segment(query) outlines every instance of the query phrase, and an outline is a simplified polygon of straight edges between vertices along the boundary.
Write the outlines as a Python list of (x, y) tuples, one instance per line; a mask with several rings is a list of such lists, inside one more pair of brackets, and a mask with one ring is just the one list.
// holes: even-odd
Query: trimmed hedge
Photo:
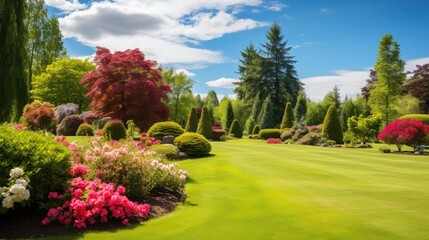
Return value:
[(170, 135), (176, 137), (184, 133), (184, 129), (178, 124), (172, 121), (168, 121), (164, 122), (160, 122), (156, 123), (151, 127), (150, 128), (147, 133), (149, 137), (152, 137), (158, 140), (163, 140), (161, 139), (165, 136), (169, 136)]
[(289, 102), (288, 102), (285, 107), (285, 108), (282, 120), (280, 127), (282, 129), (287, 128), (291, 128), (295, 119), (294, 120), (294, 115), (291, 103)]
[(418, 120), (425, 124), (429, 125), (429, 114), (409, 114), (402, 116), (398, 119), (407, 119)]
[(238, 138), (242, 138), (243, 134), (242, 128), (241, 128), (240, 124), (237, 119), (236, 119), (232, 122), (231, 127), (229, 131), (229, 135), (233, 134), (234, 136), (234, 137)]
[(322, 129), (322, 136), (327, 138), (328, 140), (332, 140), (339, 144), (343, 142), (343, 133), (341, 125), (336, 108), (334, 107), (336, 106), (331, 106), (328, 110), (325, 116)]
[(207, 139), (212, 139), (213, 137), (212, 129), (211, 118), (210, 113), (207, 107), (203, 107), (201, 117), (198, 125), (197, 132), (198, 133), (202, 135)]
[(192, 107), (190, 110), (187, 121), (187, 126), (186, 124), (185, 131), (188, 132), (195, 132), (197, 131), (198, 123), (198, 119), (196, 109), (195, 107)]
[(125, 126), (122, 122), (121, 120), (109, 120), (104, 126), (103, 130), (103, 134), (107, 140), (116, 140), (125, 139), (126, 137), (126, 130)]
[(259, 138), (263, 139), (274, 138), (280, 138), (280, 130), (278, 129), (263, 129), (261, 130), (260, 130), (259, 134)]
[(10, 170), (15, 167), (21, 167), (30, 179), (30, 201), (42, 202), (46, 201), (49, 192), (56, 191), (63, 191), (67, 185), (69, 179), (70, 162), (69, 160), (71, 156), (69, 149), (58, 143), (51, 137), (28, 131), (20, 131), (12, 129), (10, 126), (0, 126), (0, 186), (6, 185), (9, 177)]
[(151, 146), (150, 149), (151, 150), (164, 157), (171, 160), (179, 159), (179, 150), (175, 145), (171, 144), (157, 144)]
[(199, 157), (208, 155), (211, 150), (211, 145), (206, 138), (202, 135), (197, 133), (185, 132), (185, 133), (181, 135), (174, 140), (174, 144), (178, 147), (180, 151), (187, 153), (190, 156)]
[(76, 136), (94, 136), (94, 131), (92, 127), (92, 125), (84, 123), (85, 124), (81, 124), (78, 129), (76, 133)]
[(253, 129), (252, 134), (253, 135), (259, 134), (260, 130), (260, 129), (259, 125), (255, 125)]
[(66, 116), (57, 127), (57, 135), (70, 136), (75, 136), (80, 125), (84, 123), (84, 121), (80, 116), (76, 115), (68, 115), (70, 116)]

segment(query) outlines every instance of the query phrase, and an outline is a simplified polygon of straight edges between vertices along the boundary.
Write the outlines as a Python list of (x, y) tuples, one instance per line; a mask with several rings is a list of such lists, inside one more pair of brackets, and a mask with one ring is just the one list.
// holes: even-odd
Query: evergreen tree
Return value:
[(192, 107), (190, 110), (187, 121), (187, 126), (186, 124), (185, 131), (188, 132), (196, 132), (197, 130), (198, 125), (198, 121), (196, 109), (195, 107)]
[(286, 105), (283, 116), (282, 121), (279, 129), (290, 128), (293, 126), (293, 122), (295, 121), (293, 111), (292, 106), (290, 102), (289, 101)]
[(255, 122), (252, 116), (251, 117), (250, 115), (246, 121), (245, 128), (248, 135), (251, 135), (253, 131), (253, 129), (256, 123)]
[(204, 98), (204, 103), (207, 107), (211, 107), (213, 108), (219, 106), (219, 101), (216, 92), (214, 90), (210, 90), (207, 95), (205, 99)]
[(338, 89), (337, 85), (334, 85), (334, 86), (333, 90), (328, 93), (328, 95), (327, 95), (330, 100), (335, 106), (338, 110), (339, 109), (341, 105), (340, 92), (339, 87)]
[(350, 117), (356, 117), (358, 116), (356, 110), (356, 108), (353, 103), (353, 99), (347, 99), (347, 95), (345, 100), (341, 107), (340, 116), (340, 118), (343, 128), (344, 131), (348, 129), (348, 127), (347, 122)]
[(225, 124), (225, 131), (228, 131), (230, 129), (231, 125), (234, 120), (234, 114), (231, 101), (229, 99), (228, 102), (226, 112), (226, 117), (225, 121), (226, 119), (224, 126)]
[(251, 116), (256, 123), (258, 119), (261, 111), (261, 109), (263, 102), (261, 98), (260, 99), (260, 94), (257, 94), (255, 100), (254, 98), (252, 109), (250, 114), (250, 118)]
[(304, 118), (306, 114), (307, 110), (307, 102), (305, 94), (303, 91), (299, 91), (299, 92), (296, 105), (295, 106), (295, 115), (297, 120), (300, 120)]
[(200, 120), (198, 124), (197, 133), (201, 134), (202, 135), (208, 139), (212, 139), (213, 135), (211, 121), (211, 117), (207, 107), (203, 107), (202, 112), (202, 114)]
[(234, 137), (238, 138), (242, 138), (243, 134), (242, 128), (241, 128), (240, 124), (236, 118), (232, 123), (231, 127), (229, 131), (229, 135), (233, 134), (234, 136)]
[(25, 72), (26, 60), (26, 42), (27, 32), (24, 24), (26, 1), (24, 0), (0, 0), (0, 122), (12, 120), (18, 120), (19, 117), (28, 101), (28, 85)]
[(201, 97), (200, 94), (197, 94), (196, 98), (195, 96), (195, 100), (197, 107), (201, 107), (201, 109), (204, 105), (204, 102)]
[(329, 140), (333, 140), (337, 143), (342, 143), (343, 139), (343, 133), (339, 117), (336, 109), (334, 105), (332, 105), (328, 110), (328, 111), (323, 122), (322, 132), (322, 136), (326, 137)]
[(274, 116), (273, 105), (271, 98), (271, 95), (269, 95), (265, 100), (262, 106), (262, 110), (260, 114), (260, 116), (258, 122), (261, 129), (272, 128), (276, 125)]

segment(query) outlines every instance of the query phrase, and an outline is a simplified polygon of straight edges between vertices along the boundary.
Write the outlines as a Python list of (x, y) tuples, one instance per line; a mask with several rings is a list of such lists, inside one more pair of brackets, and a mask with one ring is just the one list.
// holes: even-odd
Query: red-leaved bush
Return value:
[(275, 144), (280, 143), (283, 141), (279, 138), (268, 138), (267, 141), (268, 144)]
[(429, 125), (424, 124), (420, 121), (407, 119), (399, 119), (386, 126), (380, 133), (378, 136), (378, 139), (383, 141), (388, 144), (394, 144), (398, 147), (398, 151), (401, 153), (402, 145), (406, 145), (411, 146), (416, 150), (418, 146), (424, 144), (424, 138), (429, 132)]
[(52, 104), (51, 104), (47, 102), (41, 102), (36, 100), (36, 101), (26, 105), (24, 109), (24, 112), (23, 117), (25, 120), (26, 125), (31, 129), (34, 130), (40, 130), (42, 129), (49, 130), (49, 128), (52, 128), (52, 124), (55, 120), (55, 111)]
[(107, 116), (127, 122), (129, 120), (133, 120), (142, 130), (146, 130), (156, 122), (165, 121), (168, 119), (170, 110), (165, 103), (168, 99), (167, 93), (171, 91), (169, 85), (164, 83), (162, 79), (162, 69), (158, 67), (156, 61), (147, 60), (142, 52), (138, 49), (122, 51), (118, 51), (112, 54), (108, 49), (102, 47), (98, 47), (94, 61), (97, 65), (97, 69), (84, 76), (81, 81), (89, 90), (87, 95), (91, 100), (90, 106), (94, 113), (101, 117)]

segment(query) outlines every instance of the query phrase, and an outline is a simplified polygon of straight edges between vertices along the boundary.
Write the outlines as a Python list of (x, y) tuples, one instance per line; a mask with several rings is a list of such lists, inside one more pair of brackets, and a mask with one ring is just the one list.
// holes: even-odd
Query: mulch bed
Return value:
[(46, 226), (41, 224), (42, 219), (46, 216), (46, 211), (41, 211), (25, 209), (17, 209), (5, 215), (0, 215), (0, 239), (12, 239), (31, 238), (64, 235), (79, 235), (86, 232), (99, 231), (112, 231), (119, 229), (132, 227), (150, 219), (159, 217), (173, 211), (177, 205), (183, 203), (185, 199), (185, 195), (181, 193), (168, 191), (161, 191), (147, 196), (139, 202), (150, 204), (150, 213), (146, 218), (136, 219), (130, 222), (129, 226), (123, 226), (120, 221), (109, 220), (109, 223), (98, 223), (89, 226), (85, 229), (80, 229), (57, 223), (52, 223)]

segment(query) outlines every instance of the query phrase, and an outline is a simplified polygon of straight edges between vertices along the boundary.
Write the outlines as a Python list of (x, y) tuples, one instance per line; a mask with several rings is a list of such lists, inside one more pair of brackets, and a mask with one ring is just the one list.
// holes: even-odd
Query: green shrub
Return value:
[(133, 120), (129, 120), (125, 123), (127, 123), (126, 135), (128, 139), (129, 139), (133, 140), (134, 138), (135, 132), (137, 131), (137, 127), (134, 122)]
[(253, 135), (259, 134), (260, 130), (260, 129), (259, 125), (255, 125), (253, 129), (252, 134)]
[(429, 125), (429, 114), (409, 114), (402, 116), (398, 119), (409, 119), (422, 121), (423, 123)]
[(259, 138), (263, 139), (274, 138), (280, 138), (280, 130), (278, 129), (263, 129), (261, 130), (260, 130), (259, 134)]
[(211, 117), (207, 107), (203, 107), (201, 117), (198, 125), (197, 132), (198, 133), (202, 135), (207, 139), (212, 139), (213, 137), (211, 121)]
[(331, 106), (328, 110), (325, 117), (323, 124), (322, 131), (322, 136), (326, 137), (328, 140), (332, 140), (336, 142), (337, 143), (342, 143), (343, 139), (343, 133), (339, 118), (335, 106)]
[(292, 129), (288, 129), (290, 130), (288, 130), (283, 131), (282, 129), (283, 132), (280, 137), (283, 141), (291, 138), (295, 133), (296, 132)]
[(101, 119), (98, 121), (99, 126), (98, 124), (98, 129), (103, 129), (105, 125), (108, 121), (112, 120), (111, 117), (105, 117)]
[(250, 117), (246, 120), (245, 127), (247, 134), (247, 135), (251, 135), (253, 134), (253, 130), (255, 126), (256, 123), (255, 122), (252, 116), (248, 116)]
[(81, 124), (78, 129), (76, 133), (76, 136), (94, 136), (94, 131), (92, 127), (92, 125), (88, 124)]
[(69, 149), (58, 143), (53, 138), (33, 132), (13, 130), (8, 126), (0, 126), (0, 186), (4, 186), (9, 177), (9, 171), (15, 167), (21, 167), (30, 179), (30, 201), (44, 202), (47, 198), (49, 192), (54, 191), (63, 191), (66, 186), (69, 179), (68, 171), (70, 170), (70, 164), (69, 160), (71, 156)]
[(68, 115), (70, 116), (66, 116), (57, 127), (57, 135), (68, 136), (75, 136), (80, 125), (84, 123), (84, 121), (80, 116), (76, 115)]
[(231, 127), (229, 131), (229, 135), (233, 134), (234, 136), (234, 137), (238, 138), (242, 138), (243, 134), (242, 128), (241, 128), (240, 124), (237, 119), (236, 119), (232, 122)]
[(286, 105), (283, 116), (282, 121), (280, 127), (282, 129), (287, 128), (291, 128), (295, 119), (294, 120), (294, 115), (291, 103), (289, 101)]
[(156, 123), (151, 127), (150, 128), (147, 133), (149, 137), (152, 137), (158, 140), (162, 140), (163, 137), (166, 136), (170, 135), (176, 137), (184, 133), (184, 131), (182, 127), (178, 124), (172, 121), (167, 121), (165, 122), (160, 122)]
[(168, 158), (166, 159), (174, 160), (179, 158), (179, 150), (175, 145), (169, 144), (158, 144), (150, 146), (150, 149), (163, 157)]
[(187, 121), (187, 126), (186, 124), (185, 131), (188, 132), (195, 132), (197, 131), (198, 123), (198, 119), (197, 115), (196, 108), (192, 107), (190, 110)]
[(202, 135), (197, 133), (184, 133), (178, 137), (174, 140), (174, 144), (181, 150), (179, 151), (185, 152), (190, 156), (196, 156), (194, 157), (204, 156), (208, 155), (211, 150), (211, 146), (207, 139)]
[(390, 153), (391, 151), (390, 147), (380, 147), (378, 150), (383, 153)]
[(126, 137), (126, 130), (124, 125), (121, 120), (110, 120), (104, 125), (103, 130), (103, 134), (106, 139), (111, 140), (116, 140), (125, 139)]

